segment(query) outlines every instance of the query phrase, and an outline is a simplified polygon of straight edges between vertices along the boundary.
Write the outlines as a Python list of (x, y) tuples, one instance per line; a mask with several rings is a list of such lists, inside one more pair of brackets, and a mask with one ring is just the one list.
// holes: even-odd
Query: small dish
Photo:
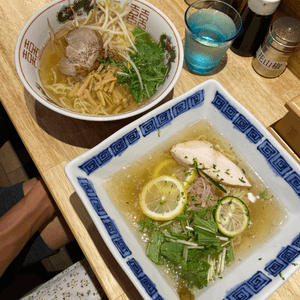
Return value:
[(258, 120), (237, 101), (215, 80), (208, 80), (184, 94), (159, 107), (120, 130), (90, 150), (68, 163), (65, 169), (66, 174), (78, 195), (81, 199), (104, 240), (112, 253), (139, 291), (144, 299), (178, 299), (177, 295), (152, 262), (148, 259), (139, 243), (120, 215), (118, 211), (111, 202), (108, 195), (100, 183), (142, 155), (160, 144), (200, 118), (205, 118), (219, 130), (233, 145), (283, 204), (288, 213), (288, 218), (274, 236), (245, 259), (239, 263), (222, 278), (211, 285), (196, 296), (196, 300), (211, 299), (229, 300), (242, 299), (266, 299), (296, 271), (300, 264), (300, 221), (299, 217), (300, 209), (300, 167), (288, 153)]

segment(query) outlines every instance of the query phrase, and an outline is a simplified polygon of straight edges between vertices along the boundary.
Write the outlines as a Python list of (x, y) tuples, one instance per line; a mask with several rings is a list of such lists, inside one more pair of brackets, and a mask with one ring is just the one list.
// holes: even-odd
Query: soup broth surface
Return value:
[[(234, 187), (226, 186), (227, 194), (220, 195), (220, 199), (226, 195), (232, 195), (237, 197), (246, 203), (250, 212), (250, 226), (244, 230), (244, 232), (233, 240), (235, 259), (233, 266), (239, 261), (244, 259), (252, 253), (259, 247), (268, 242), (280, 229), (280, 227), (288, 217), (288, 213), (284, 206), (266, 185), (257, 175), (250, 165), (242, 157), (228, 140), (211, 124), (206, 119), (201, 119), (182, 131), (173, 136), (161, 145), (150, 151), (135, 161), (124, 167), (118, 172), (104, 181), (103, 186), (110, 198), (112, 202), (118, 210), (144, 249), (149, 238), (147, 235), (139, 231), (139, 220), (146, 219), (139, 206), (139, 194), (146, 183), (153, 178), (153, 174), (155, 167), (165, 160), (173, 158), (169, 151), (175, 144), (193, 140), (203, 140), (208, 141), (213, 144), (213, 148), (219, 151), (226, 156), (232, 161), (241, 169), (245, 170), (245, 175), (251, 184), (252, 188), (242, 187)], [(157, 267), (165, 274), (168, 281), (176, 288), (177, 282), (172, 279), (174, 275), (167, 267)], [(254, 197), (249, 200), (248, 193), (252, 193)]]
[[(113, 93), (109, 91), (110, 86), (110, 82), (104, 86), (105, 92), (102, 92), (104, 101), (97, 93), (94, 89), (97, 83), (94, 76), (102, 76), (102, 81), (106, 81), (107, 72), (107, 68), (104, 68), (100, 71), (97, 70), (88, 72), (85, 76), (68, 76), (62, 73), (59, 68), (59, 64), (62, 59), (66, 57), (66, 48), (68, 44), (65, 37), (69, 32), (75, 28), (74, 23), (67, 24), (59, 31), (55, 33), (55, 42), (47, 41), (43, 47), (40, 59), (39, 77), (43, 87), (50, 98), (54, 100), (59, 106), (79, 113), (91, 115), (112, 115), (133, 110), (141, 106), (141, 103), (135, 102), (127, 86), (116, 83), (110, 91), (116, 90), (122, 102), (118, 103), (114, 100)], [(70, 96), (74, 91), (80, 89), (75, 85), (81, 86), (90, 75), (93, 77), (88, 86), (92, 100), (87, 97), (74, 95)], [(127, 22), (128, 30), (133, 30), (135, 26)], [(116, 75), (114, 70), (114, 75)]]

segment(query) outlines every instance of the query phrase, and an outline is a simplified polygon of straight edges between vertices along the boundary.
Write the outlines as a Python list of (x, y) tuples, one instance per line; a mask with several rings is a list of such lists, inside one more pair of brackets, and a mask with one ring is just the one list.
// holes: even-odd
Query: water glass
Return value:
[(216, 67), (236, 37), (241, 33), (242, 27), (242, 19), (238, 12), (231, 6), (225, 2), (214, 0), (200, 0), (189, 6), (185, 14), (185, 22), (186, 26), (185, 35), (185, 60), (189, 69), (197, 73), (208, 73)]

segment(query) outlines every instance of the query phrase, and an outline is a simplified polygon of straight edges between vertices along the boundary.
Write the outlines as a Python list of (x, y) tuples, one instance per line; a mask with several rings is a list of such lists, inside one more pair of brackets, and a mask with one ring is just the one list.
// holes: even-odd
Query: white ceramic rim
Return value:
[(19, 35), (16, 43), (15, 50), (15, 66), (19, 77), (22, 83), (26, 89), (35, 99), (48, 108), (58, 113), (72, 118), (90, 121), (110, 121), (123, 119), (131, 117), (142, 113), (148, 110), (157, 104), (166, 97), (173, 88), (177, 81), (180, 75), (182, 68), (184, 59), (183, 58), (183, 45), (179, 33), (174, 25), (166, 15), (157, 8), (151, 4), (143, 0), (133, 0), (139, 2), (147, 6), (154, 11), (164, 19), (169, 26), (173, 33), (176, 39), (176, 43), (178, 46), (178, 64), (173, 79), (170, 83), (161, 94), (159, 97), (154, 100), (149, 104), (142, 107), (138, 109), (122, 114), (107, 116), (98, 116), (86, 115), (70, 111), (60, 107), (45, 100), (38, 95), (30, 85), (26, 79), (20, 64), (21, 47), (25, 34), (35, 20), (37, 18), (51, 7), (60, 3), (66, 2), (66, 0), (56, 0), (43, 7), (30, 18), (24, 26)]
[[(89, 180), (95, 187), (95, 182), (101, 182), (123, 166), (121, 155), (132, 155), (123, 159), (127, 164), (135, 160), (143, 151), (128, 150), (135, 146), (135, 142), (130, 143), (126, 148), (118, 147), (121, 151), (117, 153), (110, 152), (113, 162), (104, 155), (103, 160), (94, 170), (83, 170), (81, 166), (89, 160), (92, 162), (101, 152), (105, 152), (118, 141), (125, 141), (124, 136), (135, 128), (141, 138), (151, 139), (151, 146), (148, 150), (153, 149), (169, 137), (201, 117), (210, 120), (214, 117), (218, 124), (212, 123), (236, 147), (257, 174), (272, 190), (282, 202), (286, 199), (285, 206), (289, 214), (289, 218), (278, 232), (265, 243), (261, 245), (234, 267), (234, 272), (228, 272), (223, 278), (210, 286), (201, 293), (197, 294), (196, 299), (228, 300), (239, 299), (266, 299), (286, 281), (300, 267), (300, 246), (299, 215), (300, 207), (299, 203), (300, 195), (300, 166), (262, 124), (241, 104), (236, 100), (215, 79), (210, 79), (193, 88), (188, 92), (149, 112), (118, 131), (93, 148), (70, 161), (65, 167), (65, 173), (82, 201), (112, 254), (140, 292), (144, 299), (157, 299), (148, 295), (137, 277), (128, 267), (127, 260), (131, 257), (136, 258), (145, 272), (157, 286), (157, 290), (161, 293), (164, 299), (178, 299), (168, 289), (169, 285), (161, 287), (165, 279), (161, 279), (158, 269), (151, 275), (150, 269), (155, 268), (154, 264), (149, 268), (148, 259), (144, 260), (146, 254), (139, 254), (138, 242), (133, 245), (132, 232), (112, 204), (104, 201), (110, 197), (104, 194), (98, 194), (101, 204), (109, 217), (116, 222), (119, 229), (129, 247), (135, 253), (123, 259), (112, 242), (112, 238), (100, 219), (108, 216), (98, 215), (87, 194), (79, 184), (78, 177)], [(282, 175), (275, 170), (270, 158), (275, 158), (279, 163), (283, 161), (291, 168)], [(242, 123), (244, 119), (250, 122), (250, 129), (238, 129), (235, 121), (241, 117)], [(193, 98), (200, 102), (192, 107), (182, 104)], [(175, 127), (180, 117), (182, 121), (185, 115), (187, 121), (179, 128)], [(266, 144), (270, 144), (271, 149), (276, 149), (274, 153), (266, 147), (266, 152), (258, 149)], [(166, 112), (172, 113), (176, 105), (180, 114), (168, 117)], [(252, 128), (257, 133), (255, 140), (250, 139)], [(294, 174), (295, 183), (286, 179)], [(161, 126), (156, 123), (159, 118), (165, 123)], [(206, 97), (198, 100), (199, 91)], [(220, 104), (212, 105), (215, 98), (217, 102), (221, 99)], [(96, 172), (102, 172), (103, 176), (97, 177)], [(291, 257), (284, 257), (288, 253), (292, 253)], [(237, 298), (237, 295), (241, 295), (246, 291), (243, 297)], [(141, 132), (149, 129), (149, 133)], [(150, 142), (143, 142), (144, 146)], [(126, 235), (128, 229), (130, 236)], [(138, 142), (144, 141), (137, 138)], [(143, 131), (141, 125), (145, 125)], [(225, 133), (229, 128), (229, 134)], [(283, 278), (279, 272), (283, 272)], [(199, 113), (202, 109), (203, 115)], [(176, 124), (172, 126), (174, 120)]]

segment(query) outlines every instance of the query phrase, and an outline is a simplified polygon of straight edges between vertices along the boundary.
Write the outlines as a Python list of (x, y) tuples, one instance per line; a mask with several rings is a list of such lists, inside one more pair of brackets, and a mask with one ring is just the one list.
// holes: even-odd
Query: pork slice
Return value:
[(92, 30), (88, 28), (84, 27), (76, 27), (67, 34), (66, 39), (68, 45), (66, 48), (66, 52), (67, 60), (69, 60), (69, 64), (63, 58), (59, 65), (61, 72), (67, 75), (74, 76), (74, 67), (77, 75), (83, 69), (87, 71), (95, 70), (99, 65), (98, 57), (103, 48), (103, 42), (101, 36)]
[(76, 64), (72, 63), (68, 58), (64, 58), (60, 60), (59, 64), (59, 68), (62, 73), (69, 76), (75, 76), (77, 74), (76, 71)]

